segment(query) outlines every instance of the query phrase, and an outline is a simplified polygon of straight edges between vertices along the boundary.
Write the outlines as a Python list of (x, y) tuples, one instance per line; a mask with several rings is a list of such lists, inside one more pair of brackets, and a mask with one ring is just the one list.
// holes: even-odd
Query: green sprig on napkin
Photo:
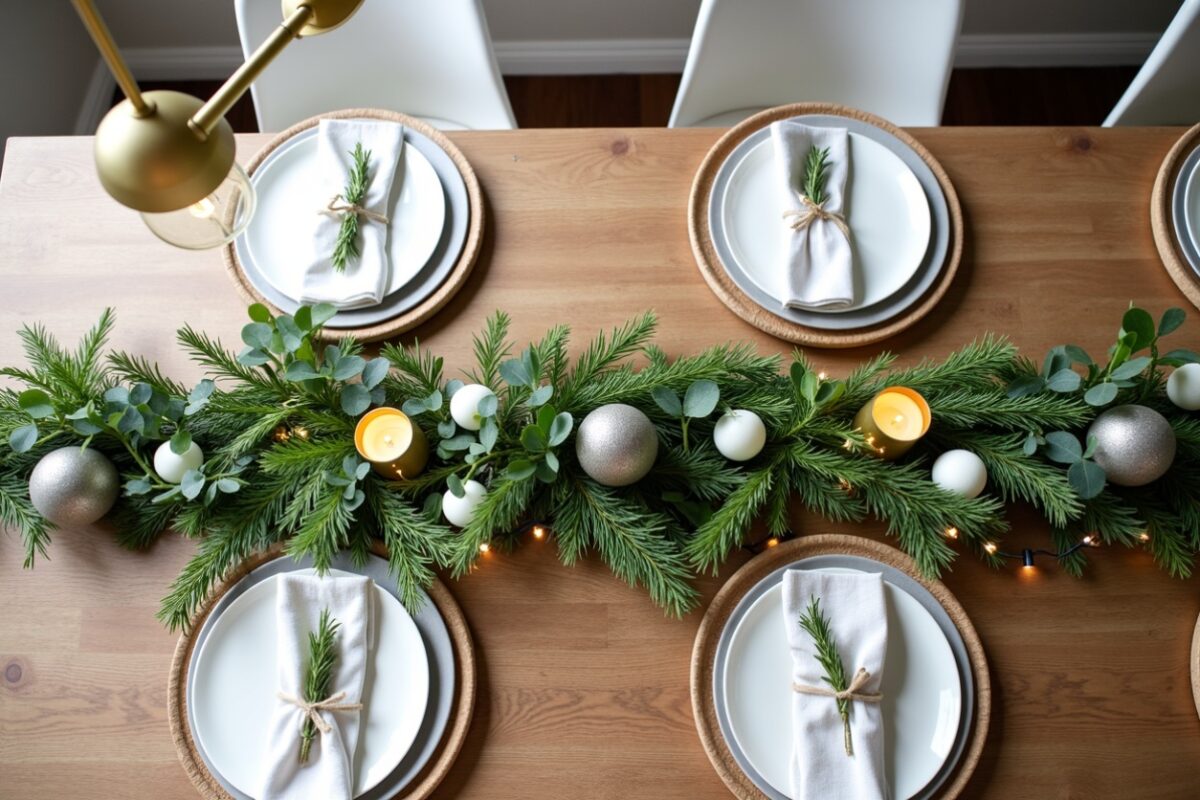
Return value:
[[(821, 612), (818, 597), (814, 595), (810, 599), (808, 607), (800, 619), (800, 627), (813, 638), (816, 649), (816, 658), (825, 673), (824, 680), (829, 683), (833, 691), (840, 694), (848, 691), (848, 684), (844, 665), (838, 652), (827, 617)], [(846, 697), (836, 697), (837, 707), (844, 726), (844, 742), (847, 755), (853, 755), (849, 716), (850, 708), (850, 699)]]
[(827, 178), (826, 171), (829, 164), (829, 148), (819, 148), (812, 145), (806, 157), (804, 178), (802, 183), (804, 195), (813, 203), (819, 206), (826, 201), (825, 186)]
[(339, 272), (343, 272), (349, 260), (359, 258), (358, 236), (360, 223), (360, 215), (357, 210), (365, 196), (369, 183), (369, 162), (372, 151), (364, 150), (360, 141), (350, 153), (354, 161), (342, 197), (350, 208), (343, 213), (341, 224), (331, 260), (334, 269)]
[[(330, 683), (337, 657), (336, 636), (340, 623), (330, 617), (329, 609), (324, 609), (319, 619), (317, 630), (308, 634), (309, 654), (303, 686), (304, 700), (308, 703), (318, 703), (326, 699), (330, 691)], [(310, 716), (305, 718), (301, 731), (301, 740), (299, 758), (301, 763), (307, 763), (312, 741), (317, 734), (317, 726)]]

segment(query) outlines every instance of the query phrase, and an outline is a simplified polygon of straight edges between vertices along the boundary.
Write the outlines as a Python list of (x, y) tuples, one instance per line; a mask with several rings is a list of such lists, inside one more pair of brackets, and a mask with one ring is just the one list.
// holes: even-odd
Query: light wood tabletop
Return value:
[[(666, 619), (641, 590), (627, 588), (593, 558), (569, 569), (556, 563), (552, 542), (532, 542), (515, 555), (490, 555), (470, 578), (448, 584), (464, 609), (478, 645), (481, 690), (472, 732), (440, 798), (717, 798), (728, 795), (700, 747), (689, 702), (689, 661), (701, 610), (682, 620)], [(1171, 580), (1142, 551), (1095, 550), (1085, 579), (1069, 578), (1045, 560), (1035, 572), (990, 570), (967, 554), (944, 579), (979, 628), (996, 688), (990, 741), (966, 796), (974, 798), (1191, 798), (1199, 793), (1200, 727), (1189, 684), (1189, 643), (1200, 606), (1197, 580)], [(646, 308), (660, 313), (659, 344), (676, 355), (728, 340), (752, 340), (763, 353), (791, 350), (740, 321), (713, 296), (697, 271), (688, 241), (685, 211), (693, 173), (720, 131), (633, 129), (451, 133), (480, 176), (491, 215), (483, 254), (469, 285), (432, 321), (413, 333), (445, 355), (449, 367), (468, 365), (470, 336), (494, 309), (508, 310), (519, 342), (562, 320), (575, 326), (576, 344)], [(944, 128), (912, 131), (944, 165), (960, 194), (967, 228), (964, 264), (946, 300), (919, 325), (876, 348), (808, 353), (834, 376), (885, 347), (906, 363), (945, 354), (986, 330), (1004, 333), (1039, 360), (1049, 346), (1072, 342), (1103, 353), (1130, 300), (1154, 311), (1187, 303), (1166, 275), (1152, 241), (1147, 203), (1158, 166), (1181, 129)], [(165, 685), (175, 639), (155, 621), (156, 604), (196, 546), (171, 534), (146, 553), (125, 552), (101, 526), (56, 533), (49, 560), (23, 572), (18, 538), (0, 535), (0, 798), (186, 798), (194, 793), (176, 759), (167, 724)], [(0, 363), (22, 363), (15, 329), (36, 320), (70, 342), (108, 305), (119, 312), (113, 345), (143, 353), (186, 382), (201, 376), (175, 349), (173, 331), (185, 321), (235, 343), (245, 312), (216, 251), (190, 253), (168, 247), (102, 192), (92, 168), (90, 138), (10, 139), (0, 181)], [(1008, 547), (1048, 544), (1046, 529), (1031, 512), (1015, 509)], [(796, 530), (882, 536), (878, 525), (835, 525), (797, 511)], [(1200, 313), (1173, 344), (1200, 349)], [(745, 558), (700, 583), (706, 600)], [(270, 137), (244, 136), (239, 143), (243, 162)]]

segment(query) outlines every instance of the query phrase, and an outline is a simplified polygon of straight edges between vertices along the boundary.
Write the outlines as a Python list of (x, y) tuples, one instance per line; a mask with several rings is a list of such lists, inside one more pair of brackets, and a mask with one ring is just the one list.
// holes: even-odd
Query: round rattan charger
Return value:
[(703, 746), (716, 771), (733, 795), (741, 800), (768, 800), (766, 796), (740, 768), (721, 733), (716, 712), (713, 685), (716, 651), (721, 634), (732, 612), (746, 593), (773, 571), (802, 559), (820, 555), (849, 555), (867, 558), (899, 569), (925, 587), (943, 607), (960, 633), (966, 648), (976, 688), (976, 711), (967, 746), (953, 775), (947, 779), (938, 796), (942, 800), (951, 800), (959, 796), (978, 764), (988, 732), (991, 707), (991, 688), (987, 662), (980, 639), (961, 605), (941, 582), (922, 577), (909, 556), (887, 545), (860, 537), (827, 534), (800, 537), (764, 551), (733, 574), (716, 595), (705, 614), (696, 636), (691, 665), (691, 696), (696, 725)]
[[(409, 330), (426, 321), (445, 306), (466, 283), (482, 248), (485, 215), (482, 192), (476, 175), (463, 154), (442, 132), (420, 120), (401, 113), (377, 109), (346, 109), (309, 118), (280, 133), (258, 152), (245, 167), (251, 176), (271, 153), (298, 134), (319, 124), (321, 119), (377, 119), (396, 122), (423, 134), (449, 155), (462, 177), (468, 194), (468, 228), (462, 251), (449, 275), (431, 294), (414, 307), (390, 319), (373, 325), (345, 328), (326, 328), (322, 330), (322, 339), (336, 339), (351, 336), (360, 341), (373, 341), (390, 338)], [(239, 292), (248, 303), (260, 303), (272, 309), (275, 314), (284, 313), (268, 300), (250, 283), (240, 265), (234, 244), (230, 243), (223, 250), (226, 269)]]
[[(473, 715), (476, 685), (476, 668), (473, 644), (465, 617), (448, 589), (436, 579), (427, 592), (445, 623), (453, 646), (456, 674), (454, 700), (449, 721), (436, 754), (419, 774), (396, 796), (401, 800), (425, 800), (449, 773), (464, 743)], [(211, 773), (199, 753), (188, 724), (186, 688), (188, 668), (198, 633), (212, 609), (222, 596), (254, 569), (276, 558), (285, 557), (279, 545), (248, 560), (228, 576), (209, 596), (177, 643), (170, 670), (168, 686), (168, 714), (171, 732), (180, 762), (192, 783), (204, 800), (233, 800)], [(387, 558), (387, 549), (378, 541), (372, 548), (376, 555)]]
[[(847, 348), (868, 345), (890, 337), (913, 325), (929, 313), (945, 295), (958, 269), (963, 250), (964, 230), (961, 207), (955, 189), (941, 165), (923, 146), (903, 130), (877, 116), (844, 106), (820, 103), (799, 103), (765, 110), (743, 121), (720, 138), (706, 156), (695, 176), (689, 200), (688, 221), (691, 244), (700, 272), (719, 299), (744, 321), (776, 337), (800, 344), (828, 348)], [(950, 242), (945, 262), (934, 285), (912, 306), (897, 317), (866, 327), (843, 331), (821, 330), (789, 321), (761, 307), (742, 291), (727, 273), (714, 246), (708, 219), (708, 209), (714, 182), (720, 169), (736, 146), (756, 131), (778, 120), (813, 114), (841, 116), (862, 121), (888, 132), (906, 144), (929, 166), (944, 194), (950, 218)]]
[(1189, 265), (1179, 246), (1172, 221), (1172, 202), (1175, 184), (1182, 163), (1200, 142), (1200, 123), (1185, 132), (1167, 154), (1158, 172), (1151, 195), (1151, 227), (1157, 249), (1170, 277), (1192, 304), (1200, 308), (1200, 278)]

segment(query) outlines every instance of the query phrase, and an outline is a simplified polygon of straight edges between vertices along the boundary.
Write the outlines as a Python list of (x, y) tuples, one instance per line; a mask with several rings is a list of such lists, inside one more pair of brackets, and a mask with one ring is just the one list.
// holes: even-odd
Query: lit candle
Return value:
[(863, 433), (868, 444), (876, 455), (889, 460), (900, 457), (927, 432), (931, 421), (931, 413), (927, 402), (919, 393), (904, 387), (890, 387), (880, 392), (859, 411), (854, 420), (855, 426)]
[(355, 430), (355, 445), (360, 456), (371, 463), (378, 473), (390, 479), (406, 480), (416, 477), (425, 467), (428, 457), (427, 441), (421, 429), (408, 416), (398, 409), (383, 407), (370, 411), (359, 420)]

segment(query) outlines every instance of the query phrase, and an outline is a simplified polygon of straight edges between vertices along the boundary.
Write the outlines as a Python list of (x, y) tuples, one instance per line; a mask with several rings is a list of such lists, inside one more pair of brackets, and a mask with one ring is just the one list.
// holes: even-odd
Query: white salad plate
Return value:
[[(195, 661), (190, 700), (193, 732), (207, 760), (240, 792), (253, 797), (261, 782), (268, 744), (265, 736), (277, 703), (276, 614), (277, 575), (251, 586), (225, 609), (206, 636)], [(420, 633), (399, 599), (375, 584), (375, 642), (368, 661), (363, 693), (362, 720), (354, 767), (356, 797), (367, 792), (389, 776), (411, 748), (422, 725), (429, 696), (429, 659)], [(353, 573), (330, 570), (332, 576), (349, 576)]]
[[(928, 610), (911, 595), (885, 579), (884, 584), (888, 618), (888, 640), (882, 688), (885, 747), (885, 769), (894, 798), (915, 798), (936, 777), (952, 754), (962, 724), (963, 700), (959, 668), (946, 636)], [(790, 797), (789, 762), (792, 744), (792, 659), (785, 632), (782, 584), (776, 583), (755, 600), (734, 628), (720, 681), (729, 722), (736, 744), (754, 770), (781, 796)], [(857, 570), (835, 568), (822, 571), (852, 572)]]
[[(854, 302), (848, 307), (835, 310), (812, 309), (824, 313), (842, 313), (875, 305), (900, 291), (919, 269), (929, 247), (932, 226), (929, 202), (913, 171), (899, 157), (882, 144), (853, 131), (849, 135), (850, 165), (845, 197), (845, 217), (850, 226), (854, 257)], [(788, 240), (796, 235), (787, 225), (782, 215), (799, 202), (788, 204), (779, 187), (773, 140), (768, 135), (748, 150), (733, 167), (719, 204), (727, 246), (742, 270), (763, 292), (781, 299), (785, 288)]]
[[(245, 233), (238, 257), (249, 257), (276, 291), (294, 299), (300, 297), (304, 268), (312, 258), (312, 225), (317, 215), (342, 187), (329, 185), (318, 158), (318, 136), (297, 137), (269, 155), (251, 177), (257, 193), (257, 211)], [(446, 201), (442, 185), (431, 163), (417, 148), (406, 142), (401, 152), (387, 206), (389, 277), (385, 295), (394, 293), (408, 284), (431, 258), (442, 235), (446, 214)]]
[(1187, 157), (1176, 180), (1173, 202), (1173, 218), (1172, 222), (1176, 236), (1192, 269), (1200, 276), (1200, 147), (1196, 147)]

